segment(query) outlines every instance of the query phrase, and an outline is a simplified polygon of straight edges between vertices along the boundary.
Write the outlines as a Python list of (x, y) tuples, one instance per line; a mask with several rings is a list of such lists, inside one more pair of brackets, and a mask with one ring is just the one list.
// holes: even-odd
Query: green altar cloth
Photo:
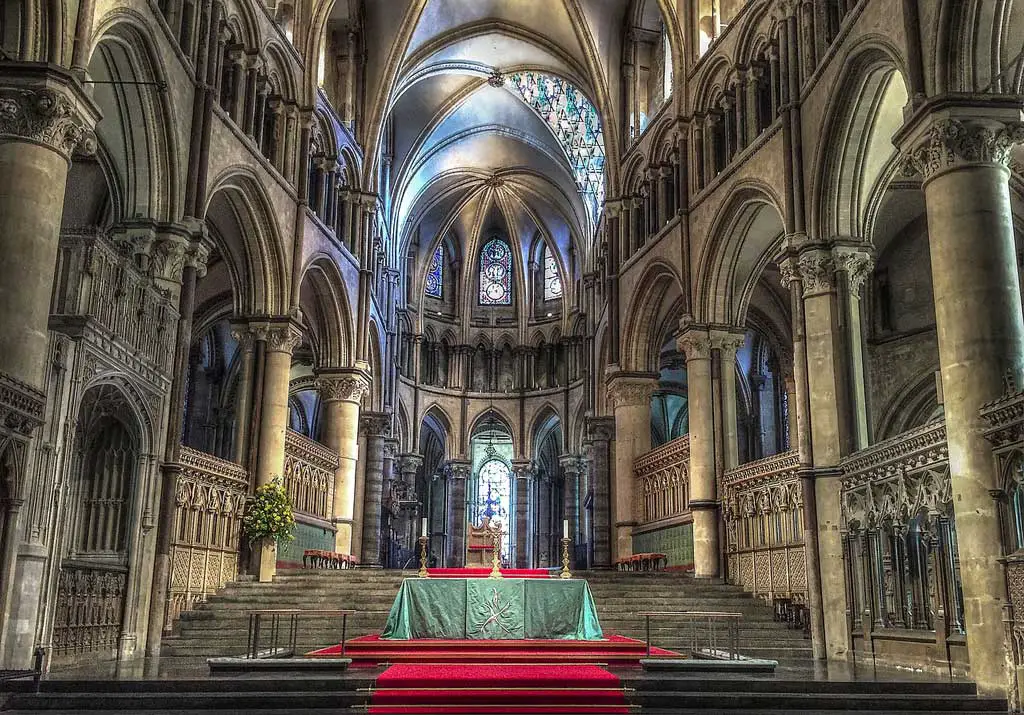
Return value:
[(590, 589), (585, 580), (565, 579), (407, 578), (403, 582), (392, 606), (381, 639), (551, 639), (600, 640), (603, 636)]

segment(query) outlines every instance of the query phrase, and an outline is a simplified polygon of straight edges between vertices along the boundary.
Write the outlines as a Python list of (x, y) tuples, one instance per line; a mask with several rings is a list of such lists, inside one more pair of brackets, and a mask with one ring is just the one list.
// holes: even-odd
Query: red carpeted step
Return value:
[(556, 712), (629, 713), (618, 677), (593, 665), (504, 664), (400, 664), (392, 666), (377, 678), (370, 706), (370, 713), (409, 713), (426, 711), (440, 713), (475, 712)]
[[(647, 657), (646, 643), (614, 634), (597, 641), (559, 640), (453, 640), (432, 639), (386, 640), (376, 635), (357, 637), (346, 641), (345, 656), (353, 659), (353, 664), (397, 662), (445, 663), (472, 662), (494, 663), (498, 661), (547, 663), (568, 660), (576, 662), (597, 662), (638, 663), (641, 658)], [(307, 653), (307, 657), (336, 657), (341, 655), (341, 646), (337, 645)], [(654, 647), (650, 652), (653, 656), (680, 656), (672, 651)]]

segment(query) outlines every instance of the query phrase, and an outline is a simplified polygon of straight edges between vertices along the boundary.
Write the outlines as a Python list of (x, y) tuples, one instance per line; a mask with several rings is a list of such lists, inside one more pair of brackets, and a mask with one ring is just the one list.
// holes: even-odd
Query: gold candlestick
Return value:
[(563, 579), (569, 579), (573, 577), (569, 570), (569, 565), (570, 561), (568, 548), (571, 541), (571, 538), (561, 538), (562, 546), (562, 561), (563, 567), (559, 577)]
[(422, 536), (418, 538), (420, 546), (420, 568), (418, 574), (419, 578), (428, 578), (429, 576), (426, 565), (427, 563), (427, 550), (428, 536)]
[(500, 549), (501, 530), (498, 528), (493, 531), (492, 538), (492, 569), (488, 577), (489, 578), (501, 579), (503, 577), (500, 570), (500, 563), (499, 559)]

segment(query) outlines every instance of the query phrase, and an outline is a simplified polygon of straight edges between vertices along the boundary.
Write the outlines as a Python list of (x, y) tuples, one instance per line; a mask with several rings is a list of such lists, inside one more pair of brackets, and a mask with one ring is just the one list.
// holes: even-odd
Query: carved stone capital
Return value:
[(575, 476), (585, 472), (586, 465), (584, 459), (581, 455), (573, 454), (564, 454), (559, 456), (559, 463), (562, 469), (567, 476)]
[(454, 459), (448, 461), (444, 466), (443, 471), (446, 479), (455, 480), (463, 480), (468, 479), (471, 473), (472, 463), (468, 460), (458, 459)]
[(911, 142), (903, 157), (903, 172), (909, 175), (920, 174), (926, 181), (943, 172), (963, 166), (983, 164), (1009, 166), (1010, 152), (1014, 144), (1024, 143), (1024, 121), (1009, 122), (996, 119), (964, 119), (942, 116), (930, 122)]
[(610, 417), (588, 417), (586, 420), (587, 439), (592, 442), (608, 442), (614, 438), (615, 430), (614, 418)]
[(608, 397), (612, 404), (613, 408), (649, 405), (656, 385), (656, 380), (653, 376), (635, 375), (617, 375), (610, 379), (607, 387)]
[(722, 352), (723, 362), (730, 362), (735, 359), (736, 352), (743, 346), (746, 340), (746, 335), (742, 332), (737, 332), (722, 330), (711, 331), (710, 337), (712, 348), (718, 349)]
[(535, 470), (531, 461), (529, 460), (513, 460), (511, 464), (511, 470), (515, 476), (516, 479), (523, 480), (529, 479), (535, 475)]
[(44, 420), (46, 397), (45, 393), (0, 371), (0, 437), (6, 432), (28, 437)]
[(835, 289), (835, 281), (834, 276), (836, 269), (835, 261), (831, 251), (816, 249), (799, 255), (798, 268), (803, 285), (803, 294), (805, 298), (830, 292)]
[(677, 349), (686, 356), (687, 361), (696, 360), (706, 360), (711, 358), (711, 341), (709, 333), (705, 329), (694, 327), (688, 327), (677, 337)]
[(398, 464), (399, 470), (406, 479), (406, 481), (411, 481), (411, 477), (422, 467), (424, 460), (422, 455), (414, 453), (402, 453), (397, 455)]
[(0, 140), (26, 141), (50, 148), (69, 161), (73, 153), (93, 154), (96, 150), (96, 139), (93, 129), (100, 117), (99, 111), (78, 86), (75, 79), (59, 70), (43, 65), (27, 65), (23, 63), (0, 63), (0, 77), (4, 77), (0, 87)]
[(874, 257), (870, 252), (837, 248), (833, 254), (837, 272), (841, 271), (846, 273), (851, 297), (857, 298), (861, 296), (863, 286), (866, 280), (873, 270), (875, 263)]
[(270, 352), (279, 352), (291, 354), (300, 343), (302, 337), (301, 330), (290, 320), (280, 322), (269, 322), (260, 324), (255, 327), (258, 339), (266, 340), (266, 349)]
[(315, 384), (323, 400), (328, 402), (333, 401), (344, 401), (359, 404), (364, 396), (370, 392), (370, 382), (368, 376), (359, 371), (352, 370), (344, 371), (326, 371), (318, 373)]
[(368, 412), (360, 414), (360, 430), (370, 437), (386, 437), (390, 436), (391, 424), (391, 414), (384, 412)]

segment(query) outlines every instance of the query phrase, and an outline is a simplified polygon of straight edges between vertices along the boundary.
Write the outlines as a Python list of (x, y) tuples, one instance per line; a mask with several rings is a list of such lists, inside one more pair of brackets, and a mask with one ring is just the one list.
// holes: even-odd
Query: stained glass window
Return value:
[(430, 262), (426, 279), (426, 295), (440, 299), (443, 294), (442, 290), (443, 280), (443, 246), (439, 244)]
[(508, 244), (500, 238), (493, 238), (484, 246), (480, 256), (480, 271), (479, 302), (484, 305), (511, 305), (512, 256)]
[(595, 224), (604, 199), (604, 181), (605, 149), (600, 118), (594, 106), (577, 87), (557, 77), (537, 72), (521, 72), (510, 74), (510, 85), (543, 119), (559, 142), (568, 159), (579, 190), (586, 200)]
[(562, 284), (558, 268), (557, 262), (549, 247), (545, 244), (543, 253), (544, 263), (544, 300), (553, 300), (562, 297)]
[(511, 469), (505, 462), (496, 458), (492, 458), (482, 464), (478, 475), (477, 494), (477, 518), (481, 523), (486, 515), (492, 523), (500, 524), (503, 531), (502, 553), (507, 556), (510, 552), (511, 547), (509, 523), (509, 510), (511, 503)]

